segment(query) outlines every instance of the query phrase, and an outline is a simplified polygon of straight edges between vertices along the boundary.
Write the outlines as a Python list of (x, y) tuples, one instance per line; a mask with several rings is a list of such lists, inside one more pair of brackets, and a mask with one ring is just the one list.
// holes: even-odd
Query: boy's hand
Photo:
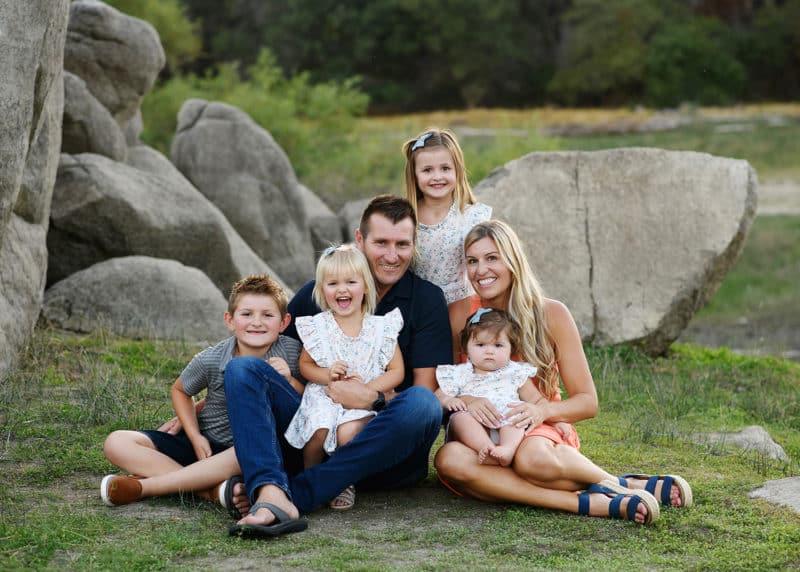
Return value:
[(194, 450), (198, 460), (201, 460), (212, 456), (211, 448), (208, 440), (202, 435), (198, 435), (191, 440)]
[(275, 369), (279, 374), (288, 379), (291, 375), (291, 371), (289, 367), (287, 362), (282, 358), (278, 357), (272, 357), (267, 359), (267, 363)]
[(346, 362), (340, 360), (333, 363), (329, 369), (329, 373), (330, 381), (336, 381), (344, 379), (347, 373), (347, 366)]

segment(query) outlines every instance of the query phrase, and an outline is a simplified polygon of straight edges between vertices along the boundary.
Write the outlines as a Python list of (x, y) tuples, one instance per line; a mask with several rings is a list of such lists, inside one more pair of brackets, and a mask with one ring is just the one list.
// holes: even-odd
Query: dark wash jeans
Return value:
[(285, 491), (301, 513), (308, 513), (334, 498), (346, 487), (353, 484), (362, 489), (385, 489), (409, 486), (427, 477), (429, 451), (440, 429), (442, 409), (436, 396), (426, 388), (414, 386), (402, 391), (347, 444), (338, 448), (327, 461), (292, 476), (287, 475), (284, 454), (291, 457), (294, 464), (300, 453), (288, 446), (282, 437), (302, 399), (286, 380), (261, 358), (241, 357), (230, 361), (225, 370), (225, 392), (236, 454), (243, 473), (248, 497), (253, 502), (259, 487), (271, 483)]

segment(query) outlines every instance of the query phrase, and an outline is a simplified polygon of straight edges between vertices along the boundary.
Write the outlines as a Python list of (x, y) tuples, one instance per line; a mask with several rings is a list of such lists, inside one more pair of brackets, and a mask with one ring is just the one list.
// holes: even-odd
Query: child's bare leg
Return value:
[(144, 434), (138, 431), (124, 430), (113, 431), (106, 439), (102, 450), (108, 460), (128, 473), (148, 477), (156, 476), (172, 472), (183, 467), (170, 457), (158, 451), (152, 441)]
[(320, 464), (324, 459), (325, 455), (324, 448), (324, 443), (328, 435), (328, 429), (318, 429), (304, 446), (303, 451), (304, 468), (308, 468)]
[(499, 428), (500, 443), (492, 448), (489, 453), (492, 457), (496, 459), (500, 465), (506, 467), (511, 465), (515, 454), (524, 436), (525, 430), (511, 425), (506, 425)]
[(232, 447), (222, 452), (184, 467), (178, 465), (179, 469), (161, 475), (143, 479), (141, 481), (143, 497), (197, 491), (203, 491), (211, 488), (230, 477), (241, 473), (234, 449)]
[(494, 445), (489, 435), (487, 428), (470, 415), (465, 413), (460, 413), (451, 417), (449, 428), (453, 438), (466, 445), (478, 453), (478, 461), (482, 464), (498, 464), (498, 461), (489, 454)]
[(350, 442), (364, 427), (372, 418), (371, 416), (343, 423), (337, 427), (337, 441), (339, 447)]

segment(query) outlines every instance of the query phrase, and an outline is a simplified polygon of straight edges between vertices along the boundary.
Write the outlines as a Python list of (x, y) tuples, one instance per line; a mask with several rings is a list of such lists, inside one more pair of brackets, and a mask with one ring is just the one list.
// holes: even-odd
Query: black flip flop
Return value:
[(234, 536), (238, 536), (245, 539), (266, 538), (271, 538), (286, 534), (300, 532), (306, 530), (308, 526), (308, 520), (301, 518), (293, 519), (284, 511), (271, 503), (265, 502), (257, 502), (251, 508), (249, 513), (254, 514), (258, 509), (265, 508), (272, 512), (276, 518), (275, 522), (269, 525), (245, 524), (237, 524), (229, 528), (229, 535)]

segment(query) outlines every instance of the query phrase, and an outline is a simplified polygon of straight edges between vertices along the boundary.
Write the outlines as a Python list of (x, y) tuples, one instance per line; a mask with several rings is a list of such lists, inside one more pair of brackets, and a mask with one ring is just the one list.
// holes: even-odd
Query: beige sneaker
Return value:
[(102, 479), (100, 487), (100, 494), (104, 503), (109, 506), (116, 506), (128, 504), (142, 499), (142, 487), (139, 478), (133, 476), (117, 475), (107, 475)]

